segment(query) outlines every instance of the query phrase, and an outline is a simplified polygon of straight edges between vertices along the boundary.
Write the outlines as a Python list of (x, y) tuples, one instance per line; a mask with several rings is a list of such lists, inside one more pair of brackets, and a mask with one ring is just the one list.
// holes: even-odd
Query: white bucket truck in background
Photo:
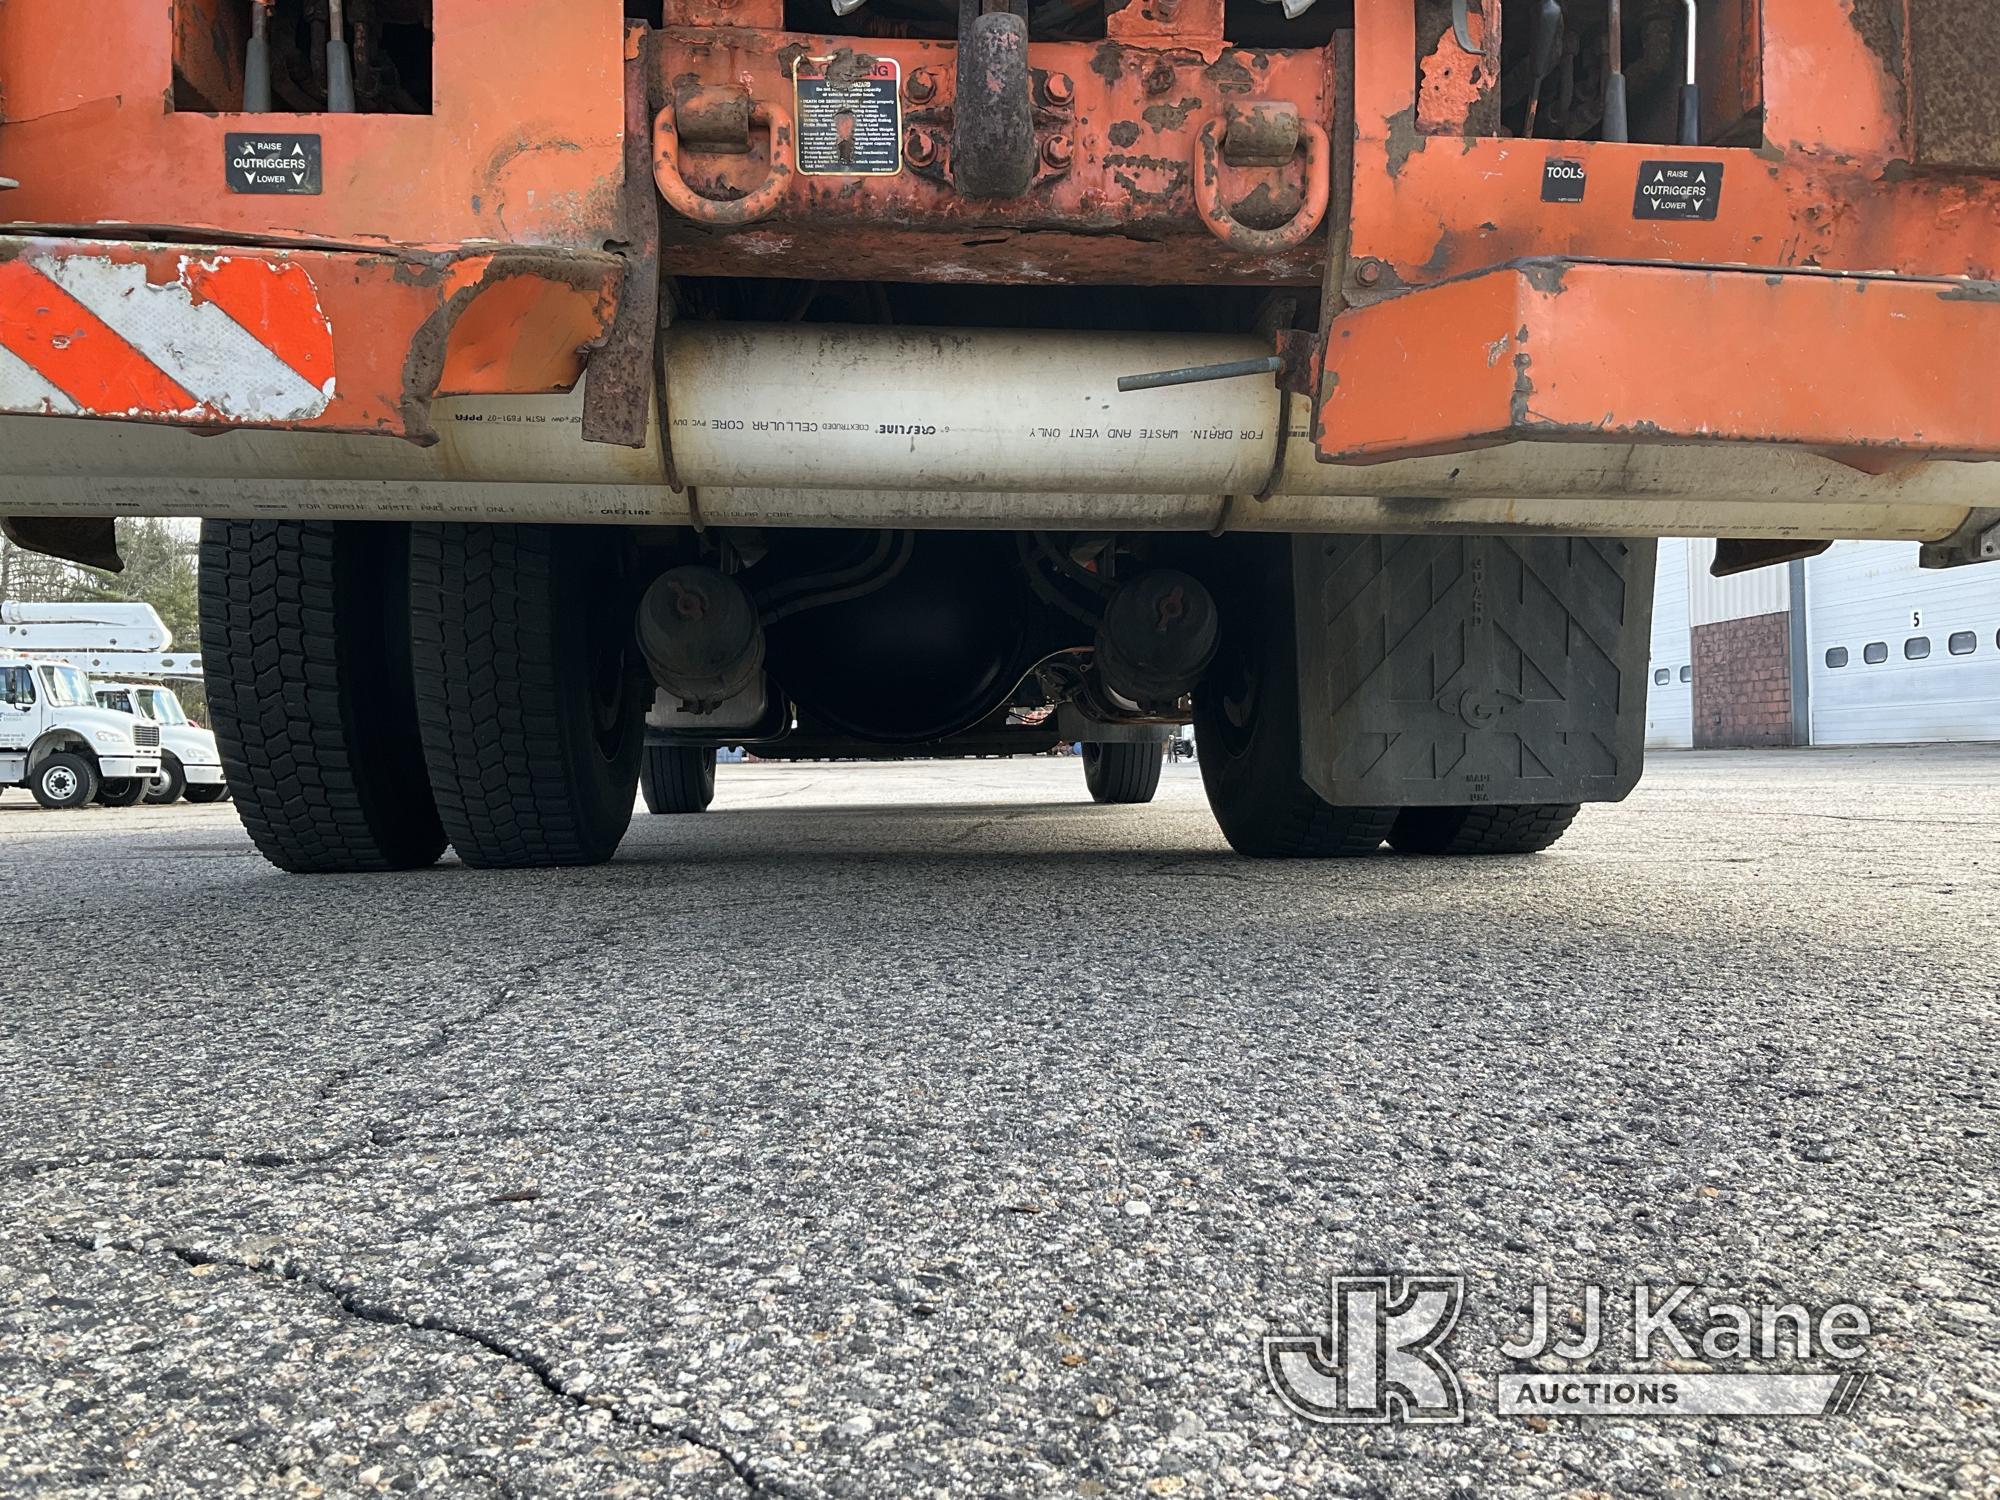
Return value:
[[(143, 801), (150, 805), (168, 805), (184, 796), (192, 803), (220, 802), (228, 793), (214, 733), (190, 720), (174, 691), (163, 683), (97, 681), (93, 684), (98, 705), (131, 714), (158, 725), (161, 739), (160, 771), (143, 787)], [(100, 799), (121, 806), (115, 799), (106, 795)]]
[[(225, 795), (220, 762), (212, 733), (189, 722), (176, 697), (161, 684), (171, 677), (200, 678), (199, 653), (172, 653), (172, 635), (153, 607), (142, 603), (88, 602), (32, 603), (0, 601), (0, 785), (27, 785), (44, 807), (74, 807), (94, 800), (119, 807), (140, 800), (173, 801), (184, 787), (203, 786), (202, 801)], [(121, 678), (117, 683), (93, 682), (93, 676)]]
[(72, 663), (57, 658), (31, 657), (0, 646), (0, 786), (26, 786), (44, 808), (79, 808), (106, 793), (133, 801), (160, 770), (160, 725), (97, 705), (88, 675)]

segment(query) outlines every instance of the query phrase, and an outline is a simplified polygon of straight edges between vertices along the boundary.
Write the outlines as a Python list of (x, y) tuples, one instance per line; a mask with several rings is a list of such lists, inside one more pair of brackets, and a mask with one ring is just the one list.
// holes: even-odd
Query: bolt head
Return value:
[(1362, 260), (1356, 267), (1355, 275), (1358, 283), (1365, 287), (1375, 287), (1381, 282), (1383, 275), (1383, 267), (1380, 261), (1371, 258)]
[(1045, 75), (1042, 90), (1045, 102), (1054, 107), (1063, 107), (1070, 104), (1074, 97), (1074, 86), (1069, 76), (1062, 73), (1052, 72)]
[(905, 82), (905, 95), (911, 101), (917, 103), (926, 103), (935, 97), (937, 86), (936, 75), (927, 69), (918, 69), (909, 74)]
[(1072, 160), (1072, 142), (1066, 134), (1057, 134), (1048, 138), (1042, 148), (1042, 157), (1046, 165), (1054, 169), (1068, 168)]
[(908, 161), (917, 166), (927, 165), (935, 159), (935, 143), (927, 132), (912, 128), (906, 133), (905, 144), (905, 155)]
[(1175, 72), (1172, 66), (1162, 61), (1154, 64), (1145, 76), (1145, 87), (1148, 93), (1155, 95), (1165, 93), (1173, 87), (1175, 80)]

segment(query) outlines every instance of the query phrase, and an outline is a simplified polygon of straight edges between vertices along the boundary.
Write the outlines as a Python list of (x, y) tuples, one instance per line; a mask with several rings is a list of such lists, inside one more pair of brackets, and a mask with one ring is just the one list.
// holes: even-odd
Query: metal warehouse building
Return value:
[(1933, 572), (1918, 567), (1918, 547), (1907, 543), (1840, 542), (1818, 558), (1723, 579), (1710, 577), (1714, 542), (1671, 539), (1660, 543), (1647, 738), (1648, 748), (1850, 745), (2000, 739), (2000, 563)]

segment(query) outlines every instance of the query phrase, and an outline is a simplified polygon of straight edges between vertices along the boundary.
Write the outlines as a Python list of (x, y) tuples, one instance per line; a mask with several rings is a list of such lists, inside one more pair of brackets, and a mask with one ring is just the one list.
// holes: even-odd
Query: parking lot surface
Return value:
[[(1172, 766), (1152, 807), (1093, 807), (1076, 760), (723, 766), (709, 815), (638, 819), (614, 864), (575, 872), (287, 878), (255, 857), (229, 806), (44, 813), (13, 791), (0, 805), (0, 1494), (852, 1495), (1967, 1495), (2000, 1493), (2000, 1084), (2000, 747), (1658, 756), (1628, 803), (1590, 810), (1550, 855), (1482, 861), (1243, 862), (1226, 851), (1190, 767)], [(1532, 1290), (1688, 1283), (1767, 1301), (1866, 1306), (1868, 1386), (1851, 1414), (1829, 1419), (1501, 1418), (1493, 1393)], [(1289, 1413), (1265, 1381), (1262, 1337), (1326, 1328), (1329, 1274), (1360, 1268), (1461, 1275), (1467, 1292), (1451, 1343), (1468, 1417), (1438, 1426), (1319, 1426)]]

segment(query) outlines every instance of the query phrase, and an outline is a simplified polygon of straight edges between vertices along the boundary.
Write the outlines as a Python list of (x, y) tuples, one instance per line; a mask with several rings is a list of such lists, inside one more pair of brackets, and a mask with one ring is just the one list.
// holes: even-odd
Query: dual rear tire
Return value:
[[(644, 711), (652, 692), (631, 637), (637, 590), (615, 530), (567, 526), (223, 521), (203, 524), (200, 606), (211, 710), (228, 782), (253, 841), (275, 865), (301, 873), (400, 870), (433, 864), (449, 841), (466, 864), (490, 869), (582, 865), (609, 859), (627, 829), (641, 781), (653, 812), (700, 812), (714, 795), (714, 752), (644, 745)], [(1518, 854), (1550, 847), (1575, 817), (1575, 805), (1415, 808), (1334, 806), (1316, 794), (1301, 775), (1299, 705), (1288, 570), (1278, 565), (1270, 578), (1247, 572), (1212, 669), (1194, 697), (1201, 772), (1212, 808), (1228, 842), (1246, 856), (1313, 859), (1374, 852), (1385, 842), (1405, 853)], [(1161, 778), (1159, 744), (1085, 744), (1085, 782), (1100, 803), (1150, 802)], [(71, 756), (35, 782), (45, 806), (80, 805), (99, 793), (93, 765)], [(78, 797), (50, 802), (42, 784), (50, 775)]]
[(282, 869), (319, 873), (412, 869), (435, 863), (448, 841), (468, 865), (497, 868), (592, 864), (614, 853), (630, 819), (643, 744), (644, 682), (629, 641), (631, 600), (615, 535), (583, 527), (318, 522), (210, 521), (202, 536), (202, 636), (212, 715), (230, 790), (257, 848)]

